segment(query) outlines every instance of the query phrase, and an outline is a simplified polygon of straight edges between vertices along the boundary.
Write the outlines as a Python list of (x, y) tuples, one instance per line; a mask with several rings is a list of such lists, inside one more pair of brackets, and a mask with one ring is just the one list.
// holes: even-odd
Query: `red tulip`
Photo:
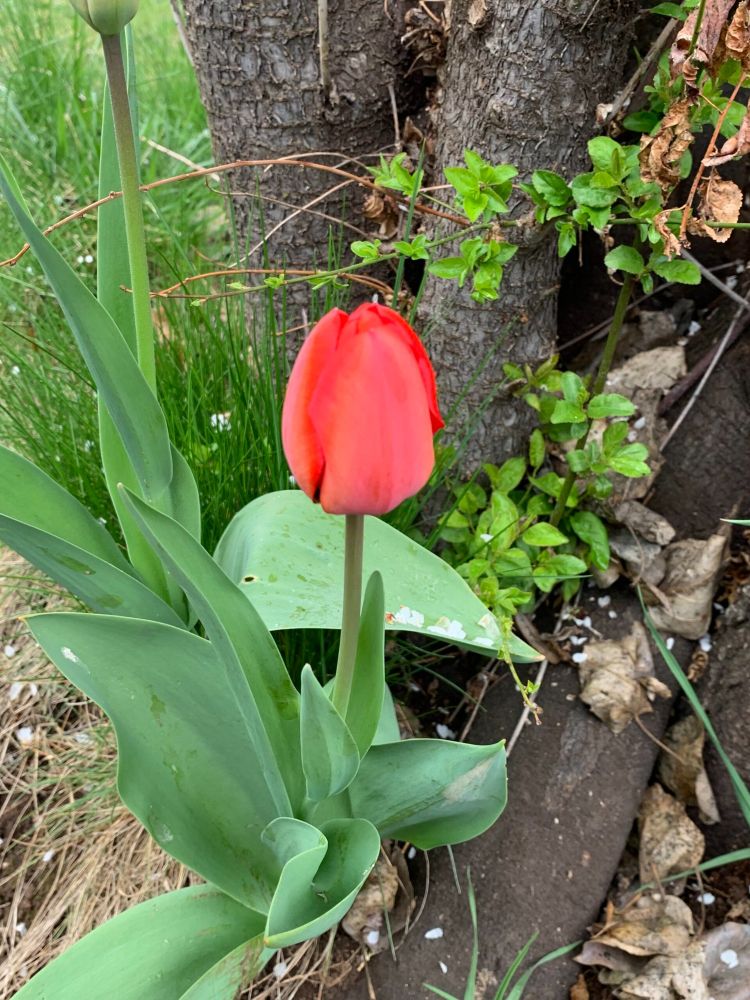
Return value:
[(318, 322), (303, 345), (291, 373), (282, 414), (282, 437), (285, 454), (295, 479), (304, 492), (328, 512), (338, 514), (383, 514), (395, 508), (400, 502), (417, 492), (428, 480), (434, 465), (433, 433), (444, 425), (437, 404), (435, 378), (431, 363), (417, 335), (395, 310), (370, 302), (357, 308), (350, 316), (335, 308)]

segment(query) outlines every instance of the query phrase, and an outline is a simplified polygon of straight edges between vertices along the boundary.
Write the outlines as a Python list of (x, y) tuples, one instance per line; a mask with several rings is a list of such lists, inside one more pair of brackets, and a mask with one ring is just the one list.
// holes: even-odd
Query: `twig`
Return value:
[(631, 99), (641, 81), (655, 60), (661, 53), (680, 22), (676, 19), (670, 19), (664, 28), (652, 45), (644, 59), (640, 63), (626, 85), (616, 96), (610, 111), (602, 123), (605, 128), (622, 110), (628, 107)]
[(736, 303), (744, 310), (750, 311), (750, 303), (727, 284), (720, 279), (691, 254), (684, 247), (681, 252), (681, 256), (695, 265), (700, 271), (703, 277)]
[(317, 0), (319, 45), (319, 59), (321, 84), (327, 101), (331, 96), (331, 81), (329, 59), (329, 32), (328, 9), (328, 0)]
[(660, 450), (663, 451), (674, 436), (693, 407), (731, 340), (742, 316), (747, 308), (747, 304), (743, 302), (742, 308), (738, 308), (730, 324), (702, 378), (690, 399), (670, 429), (660, 445)]
[(395, 91), (392, 83), (388, 82), (388, 89), (391, 105), (394, 129), (394, 147), (399, 148), (401, 144), (401, 140), (397, 101)]
[(535, 685), (536, 689), (530, 698), (532, 705), (526, 704), (523, 709), (522, 713), (516, 726), (508, 742), (505, 756), (509, 756), (526, 724), (533, 709), (532, 706), (536, 706), (536, 698), (544, 678), (549, 663), (546, 659), (541, 662), (535, 681)]

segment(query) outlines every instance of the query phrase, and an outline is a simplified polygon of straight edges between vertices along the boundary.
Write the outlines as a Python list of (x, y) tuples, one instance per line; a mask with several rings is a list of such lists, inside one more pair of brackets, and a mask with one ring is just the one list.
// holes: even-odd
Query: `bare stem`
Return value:
[(345, 543), (344, 584), (342, 622), (339, 651), (332, 701), (342, 717), (346, 716), (351, 694), (361, 611), (364, 523), (364, 515), (345, 515)]

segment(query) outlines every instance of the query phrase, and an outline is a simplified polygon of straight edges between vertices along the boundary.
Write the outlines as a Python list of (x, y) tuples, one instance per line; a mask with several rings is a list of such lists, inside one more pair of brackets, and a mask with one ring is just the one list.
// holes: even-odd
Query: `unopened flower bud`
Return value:
[(70, 0), (73, 7), (88, 24), (103, 36), (116, 35), (132, 20), (138, 10), (140, 0)]

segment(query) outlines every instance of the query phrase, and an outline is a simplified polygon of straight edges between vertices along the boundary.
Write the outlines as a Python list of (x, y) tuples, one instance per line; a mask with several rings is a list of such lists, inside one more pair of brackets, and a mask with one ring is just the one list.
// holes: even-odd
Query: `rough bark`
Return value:
[[(595, 131), (595, 105), (612, 99), (622, 79), (632, 16), (638, 6), (630, 0), (568, 0), (533, 2), (526, 0), (454, 0), (450, 5), (450, 28), (446, 61), (442, 76), (442, 103), (437, 112), (436, 169), (461, 163), (464, 147), (472, 148), (492, 162), (516, 164), (525, 180), (535, 168), (553, 169), (565, 175), (581, 171), (586, 161), (586, 141)], [(500, 302), (480, 307), (450, 282), (432, 280), (424, 298), (423, 323), (430, 328), (430, 351), (435, 358), (444, 407), (450, 406), (491, 351), (493, 355), (458, 412), (458, 417), (479, 422), (462, 460), (465, 468), (472, 471), (480, 461), (496, 461), (524, 449), (531, 418), (516, 401), (498, 394), (477, 419), (478, 407), (494, 393), (502, 379), (502, 364), (505, 360), (538, 362), (554, 351), (556, 336), (556, 304), (559, 272), (554, 231), (522, 248), (504, 273)]]
[[(399, 40), (403, 22), (398, 2), (387, 6), (375, 0), (328, 0), (330, 92), (322, 85), (319, 61), (318, 8), (315, 0), (183, 0), (185, 32), (208, 115), (217, 162), (299, 155), (334, 163), (389, 148), (395, 140), (389, 85), (400, 92), (404, 57)], [(310, 170), (273, 168), (270, 172), (239, 171), (231, 179), (240, 242), (252, 244), (290, 212), (290, 207), (263, 200), (264, 226), (251, 218), (257, 179), (261, 196), (301, 207), (342, 180)], [(313, 258), (326, 262), (329, 220), (303, 212), (273, 235), (268, 254), (275, 261), (306, 264)], [(349, 202), (360, 197), (351, 187), (316, 205), (314, 210), (337, 217), (345, 195)]]

